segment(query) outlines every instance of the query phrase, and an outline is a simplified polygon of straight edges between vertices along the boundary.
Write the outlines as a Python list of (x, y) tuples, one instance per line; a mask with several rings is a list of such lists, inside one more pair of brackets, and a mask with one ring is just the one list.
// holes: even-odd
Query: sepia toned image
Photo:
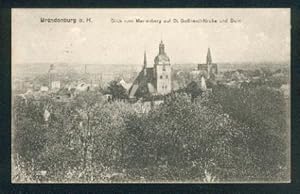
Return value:
[(12, 9), (12, 84), (12, 133), (11, 178), (13, 183), (287, 183), (291, 182), (290, 151), (290, 29), (290, 9), (284, 8), (228, 9), (194, 8), (192, 9)]

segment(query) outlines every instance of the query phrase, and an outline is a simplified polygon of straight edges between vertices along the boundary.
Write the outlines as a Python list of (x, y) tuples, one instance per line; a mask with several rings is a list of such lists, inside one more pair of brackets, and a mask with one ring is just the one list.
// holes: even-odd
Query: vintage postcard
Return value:
[(269, 9), (220, 9), (195, 8), (191, 9), (12, 9), (12, 164), (12, 183), (287, 183), (291, 182), (290, 117), (290, 9), (285, 8)]

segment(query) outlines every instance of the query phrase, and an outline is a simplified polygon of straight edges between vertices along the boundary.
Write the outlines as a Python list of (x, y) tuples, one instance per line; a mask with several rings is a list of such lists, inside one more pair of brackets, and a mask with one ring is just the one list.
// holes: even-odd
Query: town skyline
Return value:
[(291, 114), (290, 13), (290, 9), (12, 9), (12, 16), (11, 129), (11, 183), (199, 183), (291, 183), (291, 121)]

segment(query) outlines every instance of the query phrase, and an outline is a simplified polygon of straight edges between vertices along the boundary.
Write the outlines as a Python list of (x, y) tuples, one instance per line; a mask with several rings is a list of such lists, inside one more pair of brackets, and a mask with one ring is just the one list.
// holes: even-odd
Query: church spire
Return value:
[(144, 68), (148, 67), (147, 66), (146, 52), (145, 50), (144, 52)]
[(159, 45), (159, 54), (164, 54), (165, 53), (164, 48), (164, 44), (162, 40), (161, 41)]
[(212, 63), (212, 59), (210, 49), (209, 47), (208, 49), (206, 62), (207, 64), (211, 64)]
[(143, 66), (144, 72), (145, 77), (147, 73), (147, 62), (146, 55), (146, 51), (144, 51), (144, 68)]

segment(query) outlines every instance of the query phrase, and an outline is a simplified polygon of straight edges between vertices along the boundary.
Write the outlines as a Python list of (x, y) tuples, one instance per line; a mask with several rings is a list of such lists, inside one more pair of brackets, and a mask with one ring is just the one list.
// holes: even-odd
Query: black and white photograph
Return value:
[(291, 65), (291, 28), (289, 8), (109, 8), (59, 8), (14, 8), (11, 12), (11, 175), (12, 183), (194, 183), (200, 184), (215, 183), (291, 183), (291, 99), (290, 95)]

